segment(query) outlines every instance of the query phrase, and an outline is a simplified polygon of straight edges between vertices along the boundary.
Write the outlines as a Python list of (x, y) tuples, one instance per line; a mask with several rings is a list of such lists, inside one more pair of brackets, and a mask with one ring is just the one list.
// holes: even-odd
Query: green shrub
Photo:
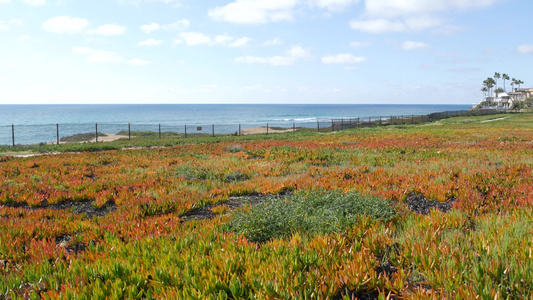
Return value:
[(290, 236), (296, 232), (310, 235), (340, 231), (356, 223), (361, 216), (366, 216), (375, 220), (391, 220), (396, 216), (396, 212), (390, 201), (373, 196), (364, 196), (356, 192), (343, 193), (342, 191), (335, 191), (317, 190), (319, 191), (301, 192), (282, 198), (269, 198), (265, 201), (246, 210), (239, 210), (234, 213), (233, 219), (226, 224), (226, 230), (232, 232), (245, 235), (248, 240), (255, 242), (264, 242), (272, 239)]
[[(75, 134), (71, 136), (63, 137), (60, 138), (60, 141), (65, 142), (87, 142), (92, 140), (96, 138), (95, 133), (93, 132), (91, 133), (85, 133)], [(99, 132), (98, 133), (98, 137), (103, 137), (107, 136), (106, 134)]]

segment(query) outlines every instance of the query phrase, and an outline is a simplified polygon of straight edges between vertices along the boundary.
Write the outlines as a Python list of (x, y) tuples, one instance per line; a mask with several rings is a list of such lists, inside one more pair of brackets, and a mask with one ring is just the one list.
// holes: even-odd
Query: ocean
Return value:
[(356, 104), (352, 105), (336, 104), (319, 105), (309, 104), (291, 104), (283, 105), (251, 104), (163, 104), (147, 105), (0, 105), (0, 145), (11, 145), (14, 124), (16, 144), (32, 144), (56, 140), (58, 126), (60, 136), (67, 136), (77, 133), (94, 132), (96, 122), (99, 132), (117, 133), (122, 130), (128, 130), (128, 123), (132, 130), (146, 130), (157, 131), (160, 123), (163, 131), (172, 131), (183, 132), (185, 125), (194, 127), (196, 132), (211, 133), (214, 124), (216, 133), (231, 133), (238, 130), (238, 123), (243, 128), (251, 128), (265, 125), (283, 127), (292, 127), (293, 123), (297, 126), (306, 127), (314, 127), (317, 121), (326, 121), (331, 119), (399, 116), (406, 115), (423, 115), (436, 112), (464, 110), (470, 109), (470, 105), (386, 105)]

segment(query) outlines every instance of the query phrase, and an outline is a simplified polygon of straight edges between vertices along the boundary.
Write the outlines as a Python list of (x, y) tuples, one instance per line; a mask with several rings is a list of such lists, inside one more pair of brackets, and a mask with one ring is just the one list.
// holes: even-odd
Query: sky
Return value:
[(496, 72), (524, 81), (523, 87), (533, 87), (533, 36), (530, 29), (533, 1), (525, 0), (201, 0), (0, 0), (0, 104), (222, 103), (371, 104), (471, 104), (482, 100), (482, 81)]

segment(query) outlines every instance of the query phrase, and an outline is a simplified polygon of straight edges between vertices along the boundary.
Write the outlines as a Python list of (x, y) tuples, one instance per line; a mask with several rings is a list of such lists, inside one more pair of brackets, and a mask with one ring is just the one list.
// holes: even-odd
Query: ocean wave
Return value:
[(294, 118), (286, 119), (282, 119), (282, 121), (290, 121), (299, 122), (312, 121), (316, 121), (317, 119), (318, 118), (311, 117), (309, 118)]

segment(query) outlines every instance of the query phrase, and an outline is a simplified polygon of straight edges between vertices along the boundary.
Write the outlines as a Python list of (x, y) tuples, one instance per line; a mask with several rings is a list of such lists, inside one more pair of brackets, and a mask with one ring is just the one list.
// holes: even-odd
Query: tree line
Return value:
[[(489, 77), (483, 81), (483, 84), (481, 90), (485, 98), (487, 91), (489, 95), (493, 95), (493, 88), (495, 88), (494, 93), (498, 94), (499, 93), (506, 92), (506, 80), (510, 80), (512, 88), (512, 91), (514, 91), (514, 85), (518, 85), (519, 89), (524, 82), (521, 80), (513, 78), (510, 78), (508, 74), (495, 72), (493, 77)], [(498, 87), (498, 82), (499, 78), (503, 80), (503, 88)]]

